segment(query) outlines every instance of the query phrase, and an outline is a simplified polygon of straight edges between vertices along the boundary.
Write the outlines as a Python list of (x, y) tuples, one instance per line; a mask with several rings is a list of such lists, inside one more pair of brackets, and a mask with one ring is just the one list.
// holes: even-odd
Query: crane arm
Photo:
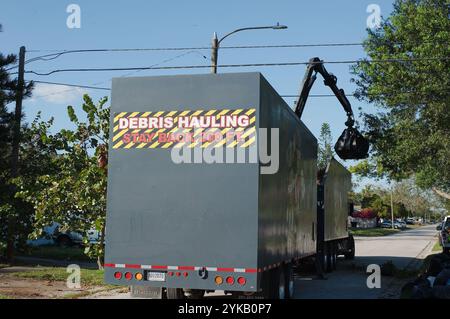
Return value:
[(329, 87), (333, 92), (344, 109), (350, 121), (346, 126), (352, 126), (354, 123), (354, 118), (353, 113), (350, 102), (347, 98), (343, 89), (339, 89), (336, 84), (337, 80), (336, 76), (328, 72), (324, 66), (323, 62), (317, 57), (310, 59), (310, 60), (305, 73), (300, 90), (299, 98), (296, 105), (295, 112), (300, 119), (301, 117), (307, 100), (311, 89), (317, 77), (316, 74), (320, 73), (324, 79), (324, 84)]
[(317, 77), (317, 73), (320, 73), (324, 79), (324, 84), (331, 89), (344, 109), (347, 115), (347, 120), (344, 124), (348, 127), (342, 134), (335, 146), (336, 153), (343, 159), (359, 159), (367, 157), (369, 145), (366, 139), (353, 127), (354, 123), (354, 116), (351, 105), (345, 94), (344, 90), (337, 87), (337, 78), (326, 70), (322, 61), (317, 57), (313, 57), (309, 62), (301, 86), (298, 100), (296, 104), (295, 112), (299, 118), (301, 118), (311, 89)]

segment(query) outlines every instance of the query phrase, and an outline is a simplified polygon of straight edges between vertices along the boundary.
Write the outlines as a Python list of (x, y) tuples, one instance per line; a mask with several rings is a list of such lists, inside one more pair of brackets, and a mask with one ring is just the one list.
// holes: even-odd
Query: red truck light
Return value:
[(234, 284), (234, 278), (230, 276), (229, 275), (226, 279), (226, 282), (231, 285)]
[(243, 277), (239, 277), (237, 280), (238, 283), (243, 286), (244, 285), (246, 284), (246, 279)]
[(114, 278), (120, 280), (122, 277), (122, 273), (120, 272), (115, 272), (114, 274)]
[(131, 280), (133, 276), (130, 272), (126, 272), (125, 274), (125, 278), (128, 280)]

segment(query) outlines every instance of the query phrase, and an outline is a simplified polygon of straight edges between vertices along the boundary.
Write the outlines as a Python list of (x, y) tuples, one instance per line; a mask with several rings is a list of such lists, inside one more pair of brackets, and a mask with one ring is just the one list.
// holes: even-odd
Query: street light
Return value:
[(220, 46), (220, 44), (224, 39), (233, 34), (242, 31), (249, 30), (270, 29), (278, 30), (283, 29), (287, 29), (288, 27), (284, 25), (280, 25), (278, 22), (276, 25), (270, 26), (250, 27), (240, 28), (233, 31), (227, 34), (220, 39), (217, 38), (217, 34), (215, 33), (214, 33), (212, 41), (212, 48), (211, 61), (212, 63), (211, 68), (211, 72), (215, 74), (217, 72), (218, 50)]

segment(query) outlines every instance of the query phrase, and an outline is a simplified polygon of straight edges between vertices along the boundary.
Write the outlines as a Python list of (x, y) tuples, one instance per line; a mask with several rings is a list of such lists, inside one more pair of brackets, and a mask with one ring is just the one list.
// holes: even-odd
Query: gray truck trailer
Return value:
[[(329, 258), (339, 253), (339, 244), (348, 237), (344, 208), (347, 204), (344, 194), (348, 189), (348, 177), (336, 161), (331, 163), (325, 181), (325, 205), (324, 232), (318, 226), (317, 140), (309, 130), (260, 73), (239, 73), (120, 78), (113, 79), (112, 92), (110, 145), (109, 149), (105, 263), (105, 282), (112, 284), (151, 288), (170, 298), (195, 297), (202, 296), (205, 291), (224, 290), (235, 294), (280, 298), (293, 296), (293, 267), (298, 261), (324, 251)], [(219, 154), (221, 150), (245, 153), (244, 161), (221, 161), (194, 160), (205, 149)], [(261, 152), (265, 142), (269, 143), (267, 154), (274, 156), (269, 163), (263, 164)], [(318, 235), (332, 244), (318, 246)], [(276, 171), (261, 173), (269, 165), (276, 165)], [(341, 200), (337, 207), (333, 202), (332, 196), (337, 194)], [(182, 149), (185, 153), (192, 150), (192, 156), (179, 157)], [(205, 131), (218, 133), (213, 137), (202, 135)], [(333, 181), (334, 175), (338, 176), (338, 181)], [(340, 187), (341, 192), (333, 192)]]

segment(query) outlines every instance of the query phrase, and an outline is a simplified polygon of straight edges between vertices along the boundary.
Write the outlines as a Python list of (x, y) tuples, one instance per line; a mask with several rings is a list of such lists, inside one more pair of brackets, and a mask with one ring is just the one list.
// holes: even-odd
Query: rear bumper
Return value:
[[(241, 291), (253, 292), (258, 291), (258, 278), (260, 274), (256, 269), (234, 268), (196, 267), (170, 266), (153, 266), (137, 265), (105, 264), (105, 282), (109, 284), (129, 286), (135, 285), (144, 286), (174, 288), (214, 290)], [(156, 273), (164, 273), (165, 281), (155, 281), (147, 280), (149, 273)], [(222, 278), (222, 283), (217, 284), (215, 280), (218, 276)], [(136, 279), (136, 274), (142, 274), (142, 280)], [(128, 279), (124, 275), (129, 272), (132, 278)], [(115, 276), (116, 273), (121, 273), (120, 279)], [(227, 282), (227, 278), (232, 278), (232, 281)], [(243, 280), (246, 283), (242, 284)]]

